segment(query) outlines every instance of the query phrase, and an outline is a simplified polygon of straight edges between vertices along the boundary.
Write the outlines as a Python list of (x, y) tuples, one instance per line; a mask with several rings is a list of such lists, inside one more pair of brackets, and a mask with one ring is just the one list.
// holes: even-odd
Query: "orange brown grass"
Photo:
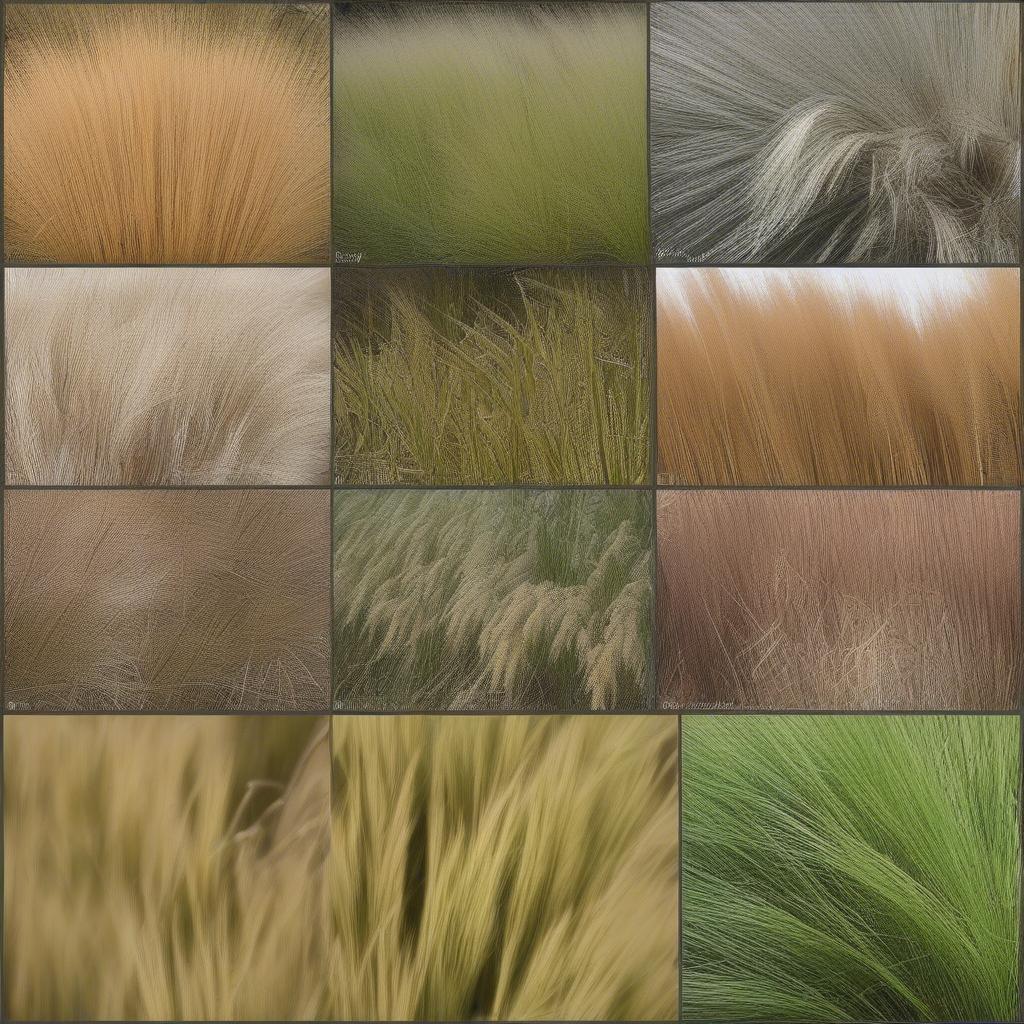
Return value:
[(935, 270), (918, 273), (970, 275), (964, 296), (933, 295), (919, 315), (895, 298), (863, 287), (837, 288), (830, 271), (802, 270), (775, 273), (769, 290), (759, 295), (736, 272), (671, 270), (658, 272), (658, 458), (660, 482), (705, 485), (860, 485), (1013, 485), (1021, 480), (1019, 271), (1012, 269), (980, 269), (966, 272)]
[(671, 706), (720, 705), (750, 708), (1008, 710), (1016, 707), (1021, 680), (1019, 497), (1008, 492), (815, 492), (662, 492), (658, 505), (659, 686), (662, 703)]
[(329, 232), (329, 16), (327, 4), (183, 4), (19, 5), (6, 10), (4, 173), (6, 252), (9, 260), (67, 263), (320, 263), (326, 258)]

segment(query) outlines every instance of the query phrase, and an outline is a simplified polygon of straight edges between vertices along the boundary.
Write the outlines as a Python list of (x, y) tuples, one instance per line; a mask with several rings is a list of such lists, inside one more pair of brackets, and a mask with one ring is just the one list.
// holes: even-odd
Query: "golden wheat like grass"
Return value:
[(132, 491), (8, 490), (5, 501), (5, 698), (31, 710), (203, 709), (222, 710), (318, 710), (327, 706), (329, 669), (329, 498), (326, 491)]
[(781, 709), (1016, 709), (1021, 685), (1019, 504), (1017, 494), (994, 492), (746, 492), (662, 492), (658, 507), (658, 587), (659, 686), (662, 702), (671, 706), (716, 705)]
[(313, 1020), (322, 1014), (320, 969), (324, 951), (324, 855), (328, 838), (329, 766), (326, 720), (222, 717), (8, 716), (4, 731), (5, 1020)]
[(672, 1017), (677, 999), (678, 811), (676, 722), (668, 718), (334, 718), (329, 741), (324, 719), (159, 716), (9, 716), (4, 725), (5, 1019), (38, 1020), (540, 1020), (663, 1020)]
[(512, 717), (335, 718), (333, 730), (334, 788), (329, 902), (332, 922), (328, 1004), (342, 1020), (666, 1020), (675, 1016), (678, 883), (676, 722), (663, 717)]
[(6, 271), (6, 479), (8, 484), (120, 485), (243, 484), (315, 484), (328, 482), (330, 274), (326, 269), (41, 268)]
[(326, 4), (97, 4), (19, 5), (7, 11), (4, 80), (4, 192), (7, 259), (67, 263), (304, 263), (324, 260), (329, 240), (329, 12)]
[(963, 295), (944, 294), (940, 278), (920, 312), (865, 282), (839, 289), (830, 270), (775, 271), (764, 290), (751, 287), (760, 271), (664, 270), (658, 273), (658, 467), (661, 482), (703, 485), (867, 485), (1014, 485), (1021, 481), (1019, 272), (1015, 269), (917, 270), (918, 275), (962, 274), (967, 283)]

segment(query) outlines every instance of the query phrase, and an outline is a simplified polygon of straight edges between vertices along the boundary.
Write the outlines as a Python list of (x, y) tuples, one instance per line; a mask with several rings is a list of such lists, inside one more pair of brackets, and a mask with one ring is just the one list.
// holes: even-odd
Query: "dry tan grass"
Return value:
[(5, 507), (5, 699), (38, 710), (183, 708), (188, 709), (321, 709), (327, 707), (329, 670), (329, 502), (327, 491), (18, 491), (7, 492)]
[(329, 761), (325, 719), (158, 716), (8, 716), (4, 724), (5, 853), (5, 1020), (310, 1020), (322, 1018), (322, 970), (325, 947), (324, 860), (328, 837)]
[(61, 269), (9, 270), (6, 276), (6, 479), (8, 484), (124, 485), (197, 484), (312, 484), (328, 482), (329, 416), (330, 274), (326, 269)]
[(7, 43), (4, 77), (4, 190), (7, 257), (16, 260), (70, 263), (186, 263), (319, 262), (326, 258), (329, 234), (329, 5), (229, 4), (181, 4), (17, 5), (6, 12)]
[(1013, 485), (1021, 480), (1019, 271), (1012, 269), (970, 270), (970, 289), (964, 298), (932, 298), (919, 322), (907, 307), (868, 291), (842, 292), (831, 283), (830, 271), (796, 270), (777, 276), (767, 295), (745, 288), (735, 274), (714, 270), (658, 272), (658, 425), (659, 477), (663, 482), (716, 485)]
[(1007, 710), (1017, 707), (1021, 682), (1019, 499), (1015, 492), (662, 492), (658, 505), (659, 685), (662, 701), (676, 707), (709, 704), (771, 708), (972, 709)]

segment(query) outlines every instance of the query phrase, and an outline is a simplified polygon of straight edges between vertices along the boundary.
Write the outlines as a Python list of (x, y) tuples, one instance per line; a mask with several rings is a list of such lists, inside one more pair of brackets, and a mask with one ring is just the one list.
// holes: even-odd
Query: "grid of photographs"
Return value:
[(3, 4), (2, 895), (0, 1022), (607, 1022), (667, 1024), (1024, 1024), (1021, 809), (1024, 712), (1020, 4), (997, 2), (705, 0), (8, 0)]

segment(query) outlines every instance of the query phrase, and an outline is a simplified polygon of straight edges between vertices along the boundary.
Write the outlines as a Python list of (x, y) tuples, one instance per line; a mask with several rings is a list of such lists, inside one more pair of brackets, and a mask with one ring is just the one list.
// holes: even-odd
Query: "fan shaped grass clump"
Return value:
[(651, 706), (652, 511), (648, 495), (635, 491), (394, 491), (336, 493), (334, 510), (335, 706), (374, 709), (499, 709), (642, 708)]
[(333, 718), (334, 787), (330, 884), (332, 939), (328, 971), (329, 1003), (337, 1020), (670, 1020), (677, 1015), (678, 842), (677, 721), (661, 717), (441, 717)]
[(475, 484), (507, 483), (600, 484), (641, 484), (650, 476), (650, 426), (651, 288), (644, 271), (524, 271), (512, 273), (430, 271), (343, 272), (335, 277), (334, 366), (335, 476), (342, 483)]
[(20, 4), (7, 10), (4, 79), (4, 195), (6, 259), (50, 263), (323, 263), (328, 253), (330, 186), (329, 7), (325, 4), (263, 4), (119, 3), (115, 4)]
[(1020, 622), (1020, 519), (1017, 493), (964, 491), (854, 492), (697, 491), (658, 495), (658, 581), (659, 692), (663, 703), (677, 707), (709, 705), (801, 709), (1017, 709), (1024, 666)]
[(1020, 11), (1018, 3), (840, 3), (658, 2), (651, 8), (651, 113), (653, 222), (659, 256), (668, 262), (759, 263), (1017, 263), (1020, 249)]
[(329, 389), (330, 277), (328, 269), (64, 268), (8, 270), (6, 277), (6, 479), (8, 484), (116, 485), (247, 484), (315, 484), (329, 481)]
[(4, 692), (7, 702), (25, 710), (325, 710), (329, 700), (329, 497), (326, 491), (143, 491), (7, 490), (4, 509), (5, 615)]
[(830, 486), (894, 486), (907, 485), (1016, 486), (1021, 480), (1019, 270), (998, 268), (966, 270), (664, 270), (658, 272), (658, 473), (661, 482), (699, 485)]
[(4, 981), (4, 1018), (22, 1020), (315, 1020), (323, 1017), (325, 853), (328, 840), (330, 763), (325, 719), (156, 716), (8, 716), (4, 723)]
[(682, 1017), (692, 1021), (985, 1022), (1019, 1020), (1018, 965), (1020, 914), (1019, 721), (1016, 716), (686, 716), (682, 739)]
[(343, 260), (377, 263), (568, 263), (585, 261), (648, 262), (646, 122), (646, 8), (643, 4), (422, 2), (413, 4), (352, 4), (336, 19), (334, 58), (334, 245)]

